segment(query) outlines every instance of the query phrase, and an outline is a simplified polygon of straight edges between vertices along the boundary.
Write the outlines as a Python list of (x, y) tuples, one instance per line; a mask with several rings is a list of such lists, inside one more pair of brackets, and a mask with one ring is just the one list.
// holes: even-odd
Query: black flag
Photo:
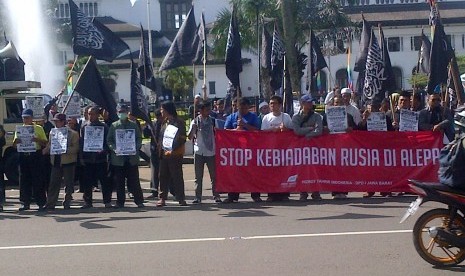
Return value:
[(143, 28), (141, 24), (141, 42), (139, 56), (139, 61), (137, 70), (139, 73), (140, 79), (140, 83), (146, 87), (154, 91), (156, 90), (155, 79), (153, 75), (153, 68), (149, 52), (149, 44), (148, 35), (146, 35)]
[(314, 78), (321, 69), (322, 69), (328, 66), (321, 51), (321, 48), (318, 41), (315, 36), (313, 30), (311, 30), (310, 35), (310, 44), (311, 50), (309, 53), (309, 57), (307, 57), (307, 89), (310, 89), (310, 91), (316, 91), (316, 83), (314, 80)]
[(385, 93), (383, 90), (383, 82), (386, 80), (384, 63), (382, 57), (382, 52), (378, 42), (373, 32), (372, 32), (369, 46), (366, 64), (362, 100), (363, 103), (367, 103), (368, 101), (372, 101), (381, 102), (385, 97)]
[(195, 54), (193, 59), (193, 63), (198, 63), (202, 62), (203, 64), (204, 58), (205, 48), (207, 44), (207, 40), (206, 33), (205, 24), (204, 13), (202, 12), (200, 21), (199, 25), (197, 29), (197, 34), (195, 37), (193, 47)]
[(69, 0), (69, 2), (73, 38), (73, 52), (77, 55), (89, 55), (99, 59), (111, 62), (125, 51), (129, 49), (128, 45), (105, 26), (96, 20), (91, 21), (78, 7), (72, 0)]
[(268, 31), (265, 26), (266, 25), (263, 25), (262, 36), (261, 59), (261, 67), (264, 68), (270, 69), (271, 67), (271, 49), (272, 39)]
[(227, 43), (226, 50), (225, 60), (226, 74), (231, 83), (237, 88), (241, 87), (240, 86), (240, 80), (239, 75), (242, 71), (241, 41), (238, 25), (237, 21), (235, 8), (233, 8), (230, 21)]
[(134, 116), (143, 120), (148, 123), (151, 123), (148, 107), (148, 103), (146, 98), (142, 90), (141, 83), (138, 77), (136, 69), (136, 65), (131, 61), (131, 79), (130, 86), (131, 112)]
[(371, 24), (365, 20), (362, 13), (363, 26), (359, 44), (359, 51), (358, 58), (355, 63), (354, 67), (354, 71), (358, 72), (357, 80), (354, 92), (358, 95), (363, 94), (365, 79), (365, 71), (369, 45), (372, 32)]
[(277, 90), (281, 88), (282, 84), (284, 69), (284, 63), (285, 49), (284, 44), (275, 24), (272, 40), (271, 53), (271, 59), (270, 84), (273, 90)]
[(365, 70), (367, 57), (368, 53), (368, 49), (370, 41), (371, 33), (372, 33), (371, 24), (366, 21), (362, 13), (362, 19), (363, 23), (362, 32), (360, 37), (358, 58), (355, 63), (354, 67), (354, 71), (358, 72), (362, 72)]
[(192, 6), (188, 13), (186, 18), (179, 29), (174, 40), (169, 49), (159, 69), (161, 71), (175, 68), (188, 65), (192, 65), (196, 49), (193, 49), (194, 44), (194, 40), (197, 34), (197, 27), (194, 14), (194, 6)]
[(89, 58), (80, 75), (74, 88), (81, 96), (86, 98), (108, 111), (110, 120), (115, 121), (118, 119), (116, 111), (116, 102), (112, 95), (107, 90), (101, 76), (94, 59), (93, 58)]
[(447, 69), (450, 59), (451, 46), (444, 31), (444, 28), (442, 24), (437, 24), (434, 29), (433, 38), (431, 49), (430, 58), (430, 72), (428, 82), (427, 93), (432, 94), (437, 85), (444, 84), (447, 82), (448, 74), (448, 69)]
[(431, 43), (427, 36), (423, 33), (423, 29), (422, 31), (421, 38), (421, 45), (419, 53), (418, 66), (417, 68), (418, 72), (424, 73), (425, 74), (429, 74), (430, 72), (430, 59)]
[(384, 75), (385, 79), (382, 83), (382, 88), (381, 92), (386, 93), (389, 95), (394, 92), (396, 88), (396, 84), (395, 77), (390, 58), (388, 48), (387, 41), (385, 40), (384, 33), (381, 27), (382, 26), (379, 27), (380, 31), (380, 39), (381, 45), (380, 45), (384, 67)]

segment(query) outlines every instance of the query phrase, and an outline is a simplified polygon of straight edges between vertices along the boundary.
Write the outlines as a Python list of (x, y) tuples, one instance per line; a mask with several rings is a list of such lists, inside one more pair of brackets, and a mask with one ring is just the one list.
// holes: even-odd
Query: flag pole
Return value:
[(207, 55), (206, 48), (207, 48), (206, 41), (204, 41), (203, 50), (203, 87), (202, 85), (203, 97), (205, 101), (207, 98), (207, 94), (206, 77), (206, 60), (207, 58), (206, 53)]
[(283, 110), (286, 111), (287, 100), (286, 85), (286, 73), (287, 69), (286, 62), (286, 56), (284, 53), (283, 60), (284, 65), (283, 68), (283, 79), (282, 83), (283, 95)]
[[(62, 113), (66, 113), (65, 112), (69, 104), (71, 99), (73, 96), (75, 92), (75, 91), (74, 87), (73, 90), (66, 103), (62, 111)], [(85, 69), (86, 67), (89, 62), (93, 57), (91, 56), (90, 55), (84, 67)], [(78, 83), (82, 74), (82, 70), (80, 75), (77, 81)]]
[(149, 56), (151, 65), (153, 66), (153, 60), (152, 43), (151, 25), (150, 6), (150, 0), (147, 0), (147, 27), (149, 43)]
[[(152, 42), (151, 23), (150, 3), (150, 0), (147, 0), (147, 26), (149, 45), (149, 54), (150, 64), (154, 69), (153, 57)], [(145, 77), (144, 83), (145, 81), (144, 90), (144, 94), (147, 94), (147, 78)], [(144, 73), (146, 77), (145, 71), (147, 69), (145, 68), (146, 66), (144, 65)], [(145, 60), (144, 63), (145, 64)]]

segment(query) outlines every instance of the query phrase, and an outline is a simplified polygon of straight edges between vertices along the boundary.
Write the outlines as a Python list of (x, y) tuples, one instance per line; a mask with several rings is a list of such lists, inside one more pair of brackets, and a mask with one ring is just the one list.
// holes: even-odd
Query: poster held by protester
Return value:
[(332, 133), (344, 133), (348, 127), (346, 106), (331, 106), (333, 107), (328, 107), (326, 110), (326, 116), (328, 128), (331, 134)]
[(419, 112), (416, 112), (404, 109), (400, 109), (400, 114), (399, 131), (418, 131)]
[(26, 96), (26, 108), (33, 109), (34, 119), (42, 119), (44, 115), (44, 112), (45, 100), (43, 96)]
[(387, 131), (386, 114), (383, 112), (371, 112), (367, 119), (367, 130), (370, 131)]
[(67, 127), (64, 127), (60, 128), (53, 128), (50, 133), (50, 154), (53, 155), (57, 155), (62, 154), (67, 152), (68, 129)]
[(172, 125), (168, 125), (165, 130), (163, 137), (162, 144), (163, 149), (167, 151), (171, 151), (173, 147), (173, 142), (178, 130), (178, 128)]
[(115, 151), (117, 156), (131, 155), (135, 155), (136, 153), (136, 134), (135, 129), (116, 129), (116, 151)]
[(17, 144), (17, 151), (20, 152), (27, 153), (36, 152), (36, 143), (31, 140), (34, 138), (34, 127), (31, 125), (27, 125), (23, 126), (16, 126), (16, 136), (21, 142)]
[(85, 131), (84, 140), (83, 151), (86, 152), (99, 152), (103, 151), (104, 135), (104, 127), (102, 126), (85, 126)]
[(66, 113), (67, 118), (80, 118), (81, 116), (81, 112), (80, 99), (79, 95), (73, 95), (70, 100), (70, 95), (62, 95), (62, 102), (61, 107), (64, 108), (69, 99), (69, 102), (67, 108), (64, 112), (65, 115)]

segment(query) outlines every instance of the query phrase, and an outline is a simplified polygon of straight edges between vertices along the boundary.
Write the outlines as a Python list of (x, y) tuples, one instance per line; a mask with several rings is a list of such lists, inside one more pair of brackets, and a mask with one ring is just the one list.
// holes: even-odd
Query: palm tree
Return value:
[(165, 87), (169, 89), (173, 92), (173, 96), (182, 97), (188, 96), (193, 87), (195, 83), (195, 79), (191, 70), (186, 67), (180, 67), (172, 69), (166, 71), (164, 82)]
[[(298, 63), (300, 55), (300, 51), (307, 42), (310, 28), (331, 33), (340, 32), (342, 27), (351, 26), (353, 25), (350, 20), (343, 12), (337, 0), (231, 0), (231, 5), (235, 5), (239, 12), (237, 12), (242, 41), (241, 41), (243, 49), (257, 53), (257, 36), (257, 30), (256, 25), (257, 13), (261, 24), (270, 19), (274, 20), (282, 28), (281, 32), (286, 45), (286, 59), (290, 77), (292, 90), (300, 94), (302, 67)], [(231, 14), (229, 10), (223, 9), (217, 16), (215, 24), (210, 33), (214, 35), (214, 55), (218, 58), (224, 57), (229, 24)]]

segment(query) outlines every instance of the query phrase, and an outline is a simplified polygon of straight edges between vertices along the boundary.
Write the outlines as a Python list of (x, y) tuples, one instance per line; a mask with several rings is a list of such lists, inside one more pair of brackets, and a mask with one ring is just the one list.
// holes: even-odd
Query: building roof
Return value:
[[(383, 26), (406, 26), (429, 25), (429, 18), (430, 8), (428, 4), (424, 2), (420, 3), (398, 4), (361, 5), (353, 6), (347, 6), (343, 8), (344, 12), (354, 21), (360, 22), (362, 19), (362, 12), (365, 19), (376, 25), (378, 23), (382, 23)], [(442, 2), (438, 3), (438, 7), (443, 24), (452, 24), (465, 23), (465, 1), (457, 1), (453, 2)]]

